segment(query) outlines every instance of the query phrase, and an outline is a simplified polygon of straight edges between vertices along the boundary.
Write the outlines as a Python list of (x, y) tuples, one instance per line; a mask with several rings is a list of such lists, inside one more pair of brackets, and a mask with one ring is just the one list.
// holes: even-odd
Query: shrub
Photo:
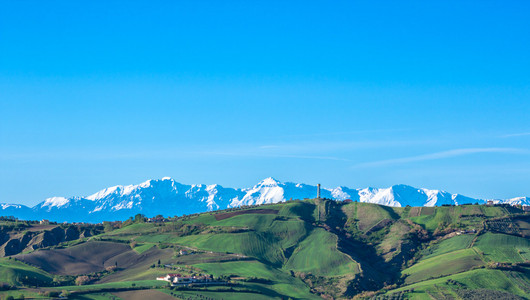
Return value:
[(84, 285), (90, 282), (90, 278), (88, 276), (84, 275), (80, 276), (78, 276), (75, 281), (76, 285)]

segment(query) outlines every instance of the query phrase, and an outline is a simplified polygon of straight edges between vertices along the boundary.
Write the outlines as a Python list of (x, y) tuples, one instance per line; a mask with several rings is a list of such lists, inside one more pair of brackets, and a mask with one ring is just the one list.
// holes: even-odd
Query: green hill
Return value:
[[(515, 207), (477, 205), (394, 208), (365, 203), (346, 203), (320, 199), (296, 200), (278, 204), (238, 208), (167, 219), (163, 222), (151, 223), (140, 217), (132, 221), (95, 226), (96, 235), (20, 253), (1, 260), (0, 282), (4, 282), (11, 290), (3, 293), (24, 293), (43, 296), (46, 292), (66, 290), (74, 299), (111, 299), (124, 291), (149, 290), (155, 289), (175, 298), (194, 299), (206, 295), (213, 299), (244, 299), (250, 296), (282, 299), (353, 298), (396, 299), (401, 298), (434, 299), (500, 298), (529, 299), (530, 289), (530, 214)], [(166, 283), (153, 280), (168, 273), (177, 273), (187, 276), (206, 274), (223, 284), (168, 287)], [(19, 228), (12, 234), (7, 231), (10, 236), (22, 236)]]

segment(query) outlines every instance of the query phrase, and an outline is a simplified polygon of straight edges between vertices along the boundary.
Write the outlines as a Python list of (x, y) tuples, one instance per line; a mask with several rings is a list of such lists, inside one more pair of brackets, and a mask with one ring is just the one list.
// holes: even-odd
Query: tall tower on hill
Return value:
[(317, 184), (317, 199), (318, 199), (322, 198), (319, 196), (321, 195), (320, 190), (321, 185), (319, 184)]

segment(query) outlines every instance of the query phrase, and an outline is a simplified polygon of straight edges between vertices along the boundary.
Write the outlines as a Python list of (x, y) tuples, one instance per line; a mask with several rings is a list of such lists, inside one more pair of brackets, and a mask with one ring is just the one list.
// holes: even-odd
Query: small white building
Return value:
[(156, 280), (166, 281), (172, 283), (176, 283), (178, 279), (176, 278), (179, 278), (180, 274), (167, 274), (166, 276), (162, 277), (157, 277)]
[(180, 274), (167, 274), (166, 276), (162, 277), (157, 277), (156, 280), (166, 281), (171, 283), (172, 284), (178, 284), (197, 283), (201, 283), (210, 282), (211, 280), (211, 276), (183, 276)]

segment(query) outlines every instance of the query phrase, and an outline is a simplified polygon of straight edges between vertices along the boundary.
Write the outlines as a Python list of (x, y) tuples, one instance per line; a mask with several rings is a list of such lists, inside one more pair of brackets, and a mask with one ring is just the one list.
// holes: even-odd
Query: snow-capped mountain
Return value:
[[(313, 185), (278, 181), (273, 178), (267, 178), (250, 188), (242, 189), (226, 188), (219, 185), (188, 185), (179, 183), (167, 176), (159, 180), (149, 180), (137, 185), (115, 186), (104, 189), (94, 194), (84, 197), (55, 197), (49, 198), (31, 208), (22, 205), (12, 204), (0, 204), (0, 215), (17, 217), (23, 219), (46, 219), (62, 222), (100, 222), (104, 220), (122, 220), (139, 213), (149, 216), (161, 215), (170, 216), (188, 214), (240, 206), (280, 202), (294, 199), (315, 198), (317, 193), (317, 187)], [(485, 200), (471, 198), (457, 194), (451, 194), (445, 191), (416, 188), (405, 185), (395, 185), (388, 188), (374, 188), (354, 189), (346, 187), (328, 188), (321, 188), (321, 197), (339, 200), (350, 199), (354, 201), (373, 203), (389, 206), (437, 206), (448, 204), (485, 203)], [(530, 205), (530, 197), (520, 197), (506, 200), (493, 200), (498, 203)]]

